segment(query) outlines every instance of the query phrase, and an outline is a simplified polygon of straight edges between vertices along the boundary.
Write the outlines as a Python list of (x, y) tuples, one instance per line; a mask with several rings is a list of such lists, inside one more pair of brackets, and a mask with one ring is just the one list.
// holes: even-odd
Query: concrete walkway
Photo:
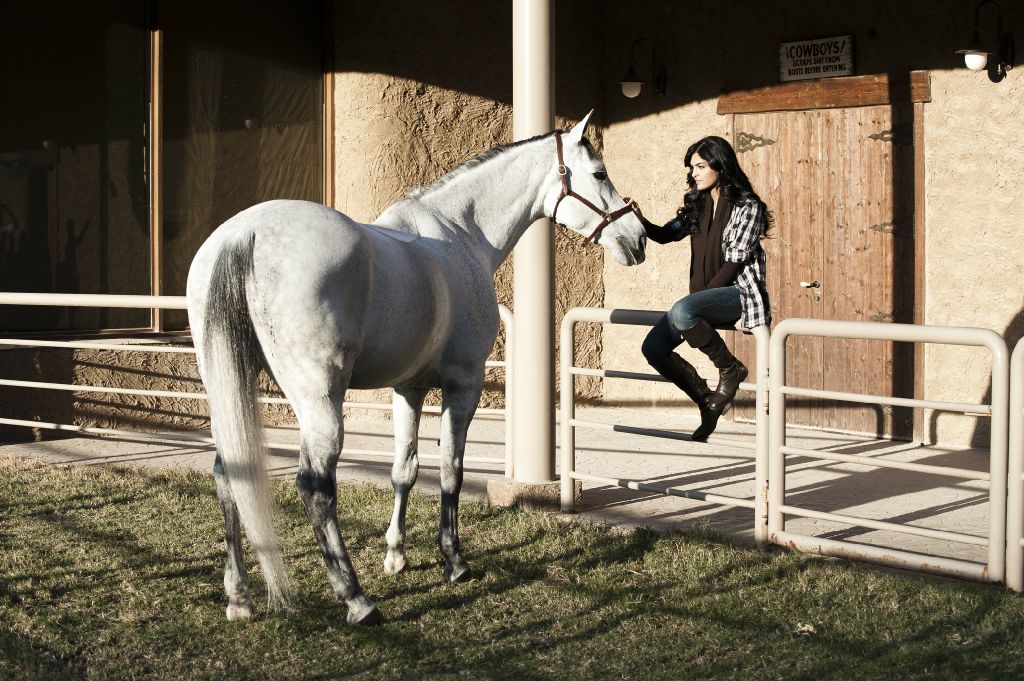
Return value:
[[(791, 456), (788, 461), (787, 504), (980, 536), (988, 536), (988, 483)], [(753, 425), (723, 422), (708, 444), (648, 437), (620, 431), (577, 429), (577, 470), (597, 475), (642, 481), (653, 485), (752, 498), (754, 474)], [(644, 526), (662, 530), (706, 527), (745, 542), (753, 542), (753, 511), (598, 484), (585, 484), (580, 517), (617, 526)], [(176, 442), (82, 437), (28, 444), (0, 444), (0, 454), (59, 464), (136, 466), (212, 470), (213, 453), (210, 447), (185, 445)], [(945, 449), (866, 439), (859, 436), (791, 429), (789, 445), (983, 471), (988, 469), (988, 451)], [(870, 530), (805, 519), (789, 519), (786, 528), (796, 532), (984, 563), (986, 547)], [(340, 482), (367, 483), (390, 489), (390, 452), (393, 446), (389, 421), (346, 421), (346, 450), (378, 450), (382, 455), (346, 454), (337, 468)], [(504, 421), (480, 415), (473, 422), (466, 451), (464, 495), (485, 500), (487, 479), (503, 477)], [(689, 432), (697, 425), (695, 419), (647, 410), (593, 408), (577, 410), (578, 419)], [(417, 491), (429, 494), (438, 493), (438, 418), (424, 416), (420, 437), (421, 465)], [(274, 476), (291, 479), (296, 469), (296, 451), (273, 450), (267, 466)], [(269, 434), (270, 442), (297, 442), (297, 431), (280, 427)]]

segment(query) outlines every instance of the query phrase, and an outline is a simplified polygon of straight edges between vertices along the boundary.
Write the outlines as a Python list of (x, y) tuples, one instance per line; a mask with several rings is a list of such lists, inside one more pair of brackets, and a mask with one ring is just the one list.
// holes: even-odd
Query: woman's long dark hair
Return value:
[(684, 159), (687, 170), (687, 184), (689, 188), (684, 197), (684, 203), (679, 213), (692, 230), (696, 230), (704, 205), (703, 196), (711, 190), (698, 190), (692, 175), (691, 159), (695, 153), (705, 160), (711, 169), (718, 173), (718, 183), (722, 197), (735, 206), (752, 200), (760, 203), (765, 210), (766, 221), (765, 236), (775, 220), (763, 201), (753, 189), (747, 176), (740, 167), (736, 154), (729, 142), (722, 137), (708, 136), (694, 143), (687, 149)]

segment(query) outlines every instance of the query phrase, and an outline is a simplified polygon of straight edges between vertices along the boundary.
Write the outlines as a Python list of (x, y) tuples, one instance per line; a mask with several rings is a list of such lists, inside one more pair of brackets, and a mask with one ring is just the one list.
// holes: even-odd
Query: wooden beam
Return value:
[[(162, 155), (162, 140), (163, 36), (162, 31), (155, 22), (150, 29), (149, 115), (148, 120), (148, 158), (150, 245), (150, 294), (154, 296), (162, 295), (162, 245), (163, 232), (162, 177), (161, 173)], [(153, 331), (162, 333), (164, 324), (162, 309), (152, 308), (150, 325)]]
[[(914, 314), (913, 323), (919, 325), (926, 324), (925, 257), (926, 220), (925, 175), (924, 104), (917, 101), (914, 105), (913, 125), (914, 131)], [(927, 345), (917, 342), (914, 346), (914, 399), (924, 399), (925, 353)], [(918, 443), (925, 444), (931, 441), (925, 411), (921, 409), (914, 409), (913, 437)]]
[(918, 103), (930, 101), (930, 79), (927, 71), (914, 71), (907, 74), (882, 74), (805, 80), (744, 90), (724, 92), (718, 98), (717, 114), (754, 113), (770, 111), (789, 111), (883, 105), (897, 103)]

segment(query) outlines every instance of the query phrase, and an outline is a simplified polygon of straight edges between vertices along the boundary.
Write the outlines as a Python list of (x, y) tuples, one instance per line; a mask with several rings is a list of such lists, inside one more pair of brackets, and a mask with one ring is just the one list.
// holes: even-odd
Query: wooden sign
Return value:
[(853, 40), (851, 35), (835, 37), (784, 43), (780, 47), (780, 77), (782, 81), (787, 81), (853, 75)]

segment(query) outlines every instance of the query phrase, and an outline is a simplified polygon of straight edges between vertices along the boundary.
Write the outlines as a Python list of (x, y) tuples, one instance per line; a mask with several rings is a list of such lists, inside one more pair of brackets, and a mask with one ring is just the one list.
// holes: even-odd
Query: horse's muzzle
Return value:
[(611, 249), (613, 257), (617, 263), (626, 266), (631, 266), (640, 264), (644, 262), (645, 258), (646, 236), (642, 234), (636, 243), (631, 243), (631, 240), (625, 237), (617, 237), (616, 242), (617, 248)]

